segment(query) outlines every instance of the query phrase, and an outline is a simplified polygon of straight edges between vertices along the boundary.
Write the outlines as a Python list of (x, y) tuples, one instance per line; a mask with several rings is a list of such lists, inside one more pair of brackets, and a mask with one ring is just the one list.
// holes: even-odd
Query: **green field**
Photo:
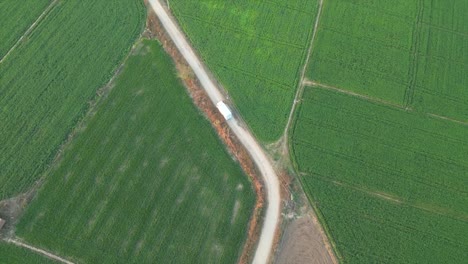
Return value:
[(467, 74), (468, 64), (468, 15), (468, 1), (454, 1), (456, 0), (444, 1), (441, 0), (437, 1), (424, 1), (425, 10), (421, 19), (420, 48), (421, 52), (419, 56), (414, 95), (414, 107), (422, 111), (450, 118), (468, 123), (468, 78)]
[(26, 249), (21, 248), (11, 244), (7, 244), (3, 242), (0, 242), (0, 264), (23, 264), (27, 263), (28, 264), (48, 264), (59, 263), (52, 260), (32, 252)]
[(273, 141), (278, 139), (284, 131), (309, 44), (317, 8), (317, 0), (267, 1), (257, 1), (245, 0), (235, 1), (213, 0), (170, 0), (170, 7), (184, 30), (213, 73), (227, 90), (244, 118), (261, 141)]
[[(88, 107), (87, 103), (95, 96), (96, 90), (106, 84), (143, 28), (145, 13), (142, 0), (115, 0), (110, 5), (107, 1), (74, 0), (59, 2), (24, 42), (14, 50), (0, 66), (0, 153), (0, 200), (15, 195), (28, 189), (50, 163), (61, 145)], [(22, 19), (21, 14), (7, 20)], [(42, 1), (34, 1), (38, 7)], [(6, 40), (2, 34), (1, 44)]]
[(355, 1), (325, 0), (314, 50), (308, 70), (308, 78), (316, 82), (359, 93), (374, 98), (378, 98), (423, 112), (434, 114), (465, 122), (468, 121), (468, 79), (466, 73), (468, 62), (468, 2), (459, 0), (415, 1), (400, 0), (396, 1), (371, 0)]
[(0, 61), (12, 47), (21, 37), (40, 15), (52, 1), (50, 0), (28, 0), (24, 1), (10, 0), (2, 0), (0, 3), (0, 16), (2, 19), (0, 29)]
[(411, 66), (412, 38), (414, 22), (417, 14), (417, 2), (402, 0), (393, 1), (373, 0), (355, 1), (325, 0), (313, 52), (308, 70), (307, 78), (317, 82), (357, 92), (365, 95), (384, 99), (394, 103), (403, 104), (406, 90), (410, 81), (409, 70)]
[(130, 58), (109, 96), (99, 102), (96, 110), (86, 118), (74, 140), (64, 151), (63, 158), (47, 175), (47, 180), (17, 226), (17, 235), (30, 243), (71, 258), (78, 263), (235, 263), (238, 258), (247, 234), (247, 226), (253, 207), (255, 196), (248, 179), (227, 152), (208, 121), (198, 112), (175, 73), (172, 62), (155, 41), (144, 41)]
[[(468, 233), (468, 125), (468, 83), (466, 75), (468, 60), (468, 1), (389, 1), (377, 0), (351, 1), (325, 0), (313, 52), (306, 76), (319, 87), (306, 87), (296, 118), (291, 138), (292, 157), (309, 198), (319, 214), (341, 260), (345, 263), (461, 263), (468, 259), (468, 240), (464, 234)], [(360, 95), (353, 98), (349, 92)]]
[(468, 198), (467, 192), (468, 180), (468, 127), (450, 121), (438, 119), (416, 112), (408, 112), (329, 90), (307, 87), (304, 95), (292, 136), (293, 157), (305, 189), (320, 215), (344, 263), (461, 263), (468, 259)]

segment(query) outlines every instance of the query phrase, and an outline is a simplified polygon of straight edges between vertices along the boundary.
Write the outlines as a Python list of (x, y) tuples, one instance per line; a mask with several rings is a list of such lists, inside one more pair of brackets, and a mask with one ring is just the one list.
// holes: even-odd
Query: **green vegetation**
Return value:
[(95, 96), (96, 90), (106, 84), (129, 49), (143, 27), (145, 13), (142, 1), (136, 0), (115, 0), (110, 5), (108, 1), (77, 0), (60, 1), (22, 44), (18, 46), (0, 66), (0, 153), (0, 200), (26, 190), (37, 179), (54, 157), (59, 147), (88, 107), (86, 103)]
[(66, 256), (72, 256), (77, 263), (235, 263), (238, 258), (247, 234), (247, 226), (255, 199), (250, 183), (239, 167), (228, 154), (209, 123), (197, 110), (178, 79), (170, 59), (155, 41), (146, 41), (138, 44), (135, 54), (130, 57), (110, 94), (99, 101), (96, 110), (86, 118), (74, 140), (65, 148), (62, 160), (49, 171), (45, 183), (19, 223), (17, 234), (28, 242)]
[(465, 74), (468, 63), (468, 16), (468, 2), (459, 0), (413, 1), (400, 0), (394, 1), (373, 0), (355, 1), (325, 0), (314, 50), (308, 70), (308, 78), (316, 82), (356, 92), (368, 96), (378, 98), (423, 112), (444, 116), (464, 122), (468, 121), (468, 79)]
[(171, 8), (185, 32), (217, 78), (228, 91), (246, 121), (260, 140), (273, 141), (279, 138), (283, 133), (292, 103), (302, 67), (308, 48), (317, 10), (317, 0), (263, 1), (239, 0), (235, 1), (215, 0), (170, 0)]
[[(468, 118), (468, 99), (466, 69), (468, 58), (467, 20), (468, 2), (452, 0), (448, 1), (389, 1), (377, 0), (351, 1), (325, 0), (314, 49), (308, 69), (308, 78), (322, 87), (327, 86), (339, 89), (344, 93), (307, 86), (296, 120), (291, 143), (295, 165), (299, 172), (305, 189), (327, 228), (338, 253), (345, 263), (460, 263), (468, 259), (468, 239), (463, 234), (468, 233), (468, 198), (466, 190), (468, 183), (468, 126), (453, 121), (467, 122)], [(344, 94), (348, 91), (364, 95), (361, 99)], [(400, 105), (400, 109), (388, 105)]]
[(411, 62), (413, 25), (417, 14), (417, 2), (404, 0), (390, 1), (376, 0), (352, 1), (325, 0), (313, 52), (308, 70), (308, 78), (321, 83), (346, 89), (369, 96), (380, 98), (399, 104), (403, 104), (406, 91), (413, 73), (409, 73)]
[(453, 0), (445, 1), (440, 0), (436, 1), (424, 1), (424, 11), (421, 17), (421, 28), (419, 49), (421, 52), (419, 56), (414, 95), (414, 105), (417, 109), (434, 114), (451, 118), (468, 123), (468, 79), (467, 75), (468, 63), (468, 14), (468, 1), (457, 1)]
[(32, 252), (29, 250), (18, 247), (14, 245), (1, 242), (0, 245), (0, 264), (23, 264), (27, 263), (38, 264), (46, 264), (57, 263), (57, 262)]
[(8, 51), (21, 37), (52, 1), (48, 0), (28, 0), (24, 1), (10, 0), (2, 0), (0, 3), (0, 16), (2, 20), (0, 28), (0, 61)]
[(292, 136), (293, 155), (305, 189), (320, 214), (345, 263), (463, 263), (468, 257), (468, 208), (468, 198), (466, 190), (468, 183), (468, 141), (468, 127), (450, 121), (438, 119), (416, 112), (407, 112), (333, 91), (317, 88), (306, 88)]

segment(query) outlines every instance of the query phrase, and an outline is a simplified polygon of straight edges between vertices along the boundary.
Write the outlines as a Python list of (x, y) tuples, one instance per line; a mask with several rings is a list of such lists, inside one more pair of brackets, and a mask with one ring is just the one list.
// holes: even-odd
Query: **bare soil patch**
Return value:
[(0, 231), (0, 239), (7, 239), (13, 237), (15, 229), (15, 225), (26, 207), (34, 196), (37, 187), (33, 187), (29, 192), (15, 196), (17, 197), (7, 199), (0, 201), (0, 218), (4, 220), (4, 224)]
[(307, 214), (299, 218), (293, 220), (288, 223), (285, 228), (281, 243), (278, 249), (278, 254), (275, 263), (280, 264), (331, 264), (337, 262), (331, 256), (326, 244), (324, 241), (324, 237), (320, 229), (318, 221), (311, 214)]

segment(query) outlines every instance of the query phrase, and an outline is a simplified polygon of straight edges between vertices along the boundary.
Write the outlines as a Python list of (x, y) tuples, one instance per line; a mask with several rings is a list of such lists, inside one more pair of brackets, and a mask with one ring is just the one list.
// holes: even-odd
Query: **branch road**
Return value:
[[(256, 165), (259, 169), (265, 184), (267, 196), (267, 208), (258, 244), (253, 261), (254, 264), (261, 264), (268, 263), (272, 253), (276, 230), (279, 222), (281, 197), (280, 196), (280, 187), (278, 178), (269, 159), (261, 147), (254, 138), (251, 132), (239, 125), (239, 121), (234, 118), (227, 121), (229, 126), (248, 152)], [(179, 27), (158, 0), (149, 0), (150, 5), (154, 11), (177, 48), (194, 72), (212, 102), (215, 104), (224, 99), (222, 94), (219, 89), (210, 78), (200, 60), (195, 53)]]

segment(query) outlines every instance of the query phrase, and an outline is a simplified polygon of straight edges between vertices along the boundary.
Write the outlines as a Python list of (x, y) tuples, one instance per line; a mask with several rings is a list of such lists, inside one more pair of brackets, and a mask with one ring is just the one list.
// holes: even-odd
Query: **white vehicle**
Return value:
[(225, 120), (229, 120), (232, 119), (233, 116), (231, 111), (227, 105), (222, 101), (219, 101), (216, 105), (216, 106), (222, 115), (224, 116)]

